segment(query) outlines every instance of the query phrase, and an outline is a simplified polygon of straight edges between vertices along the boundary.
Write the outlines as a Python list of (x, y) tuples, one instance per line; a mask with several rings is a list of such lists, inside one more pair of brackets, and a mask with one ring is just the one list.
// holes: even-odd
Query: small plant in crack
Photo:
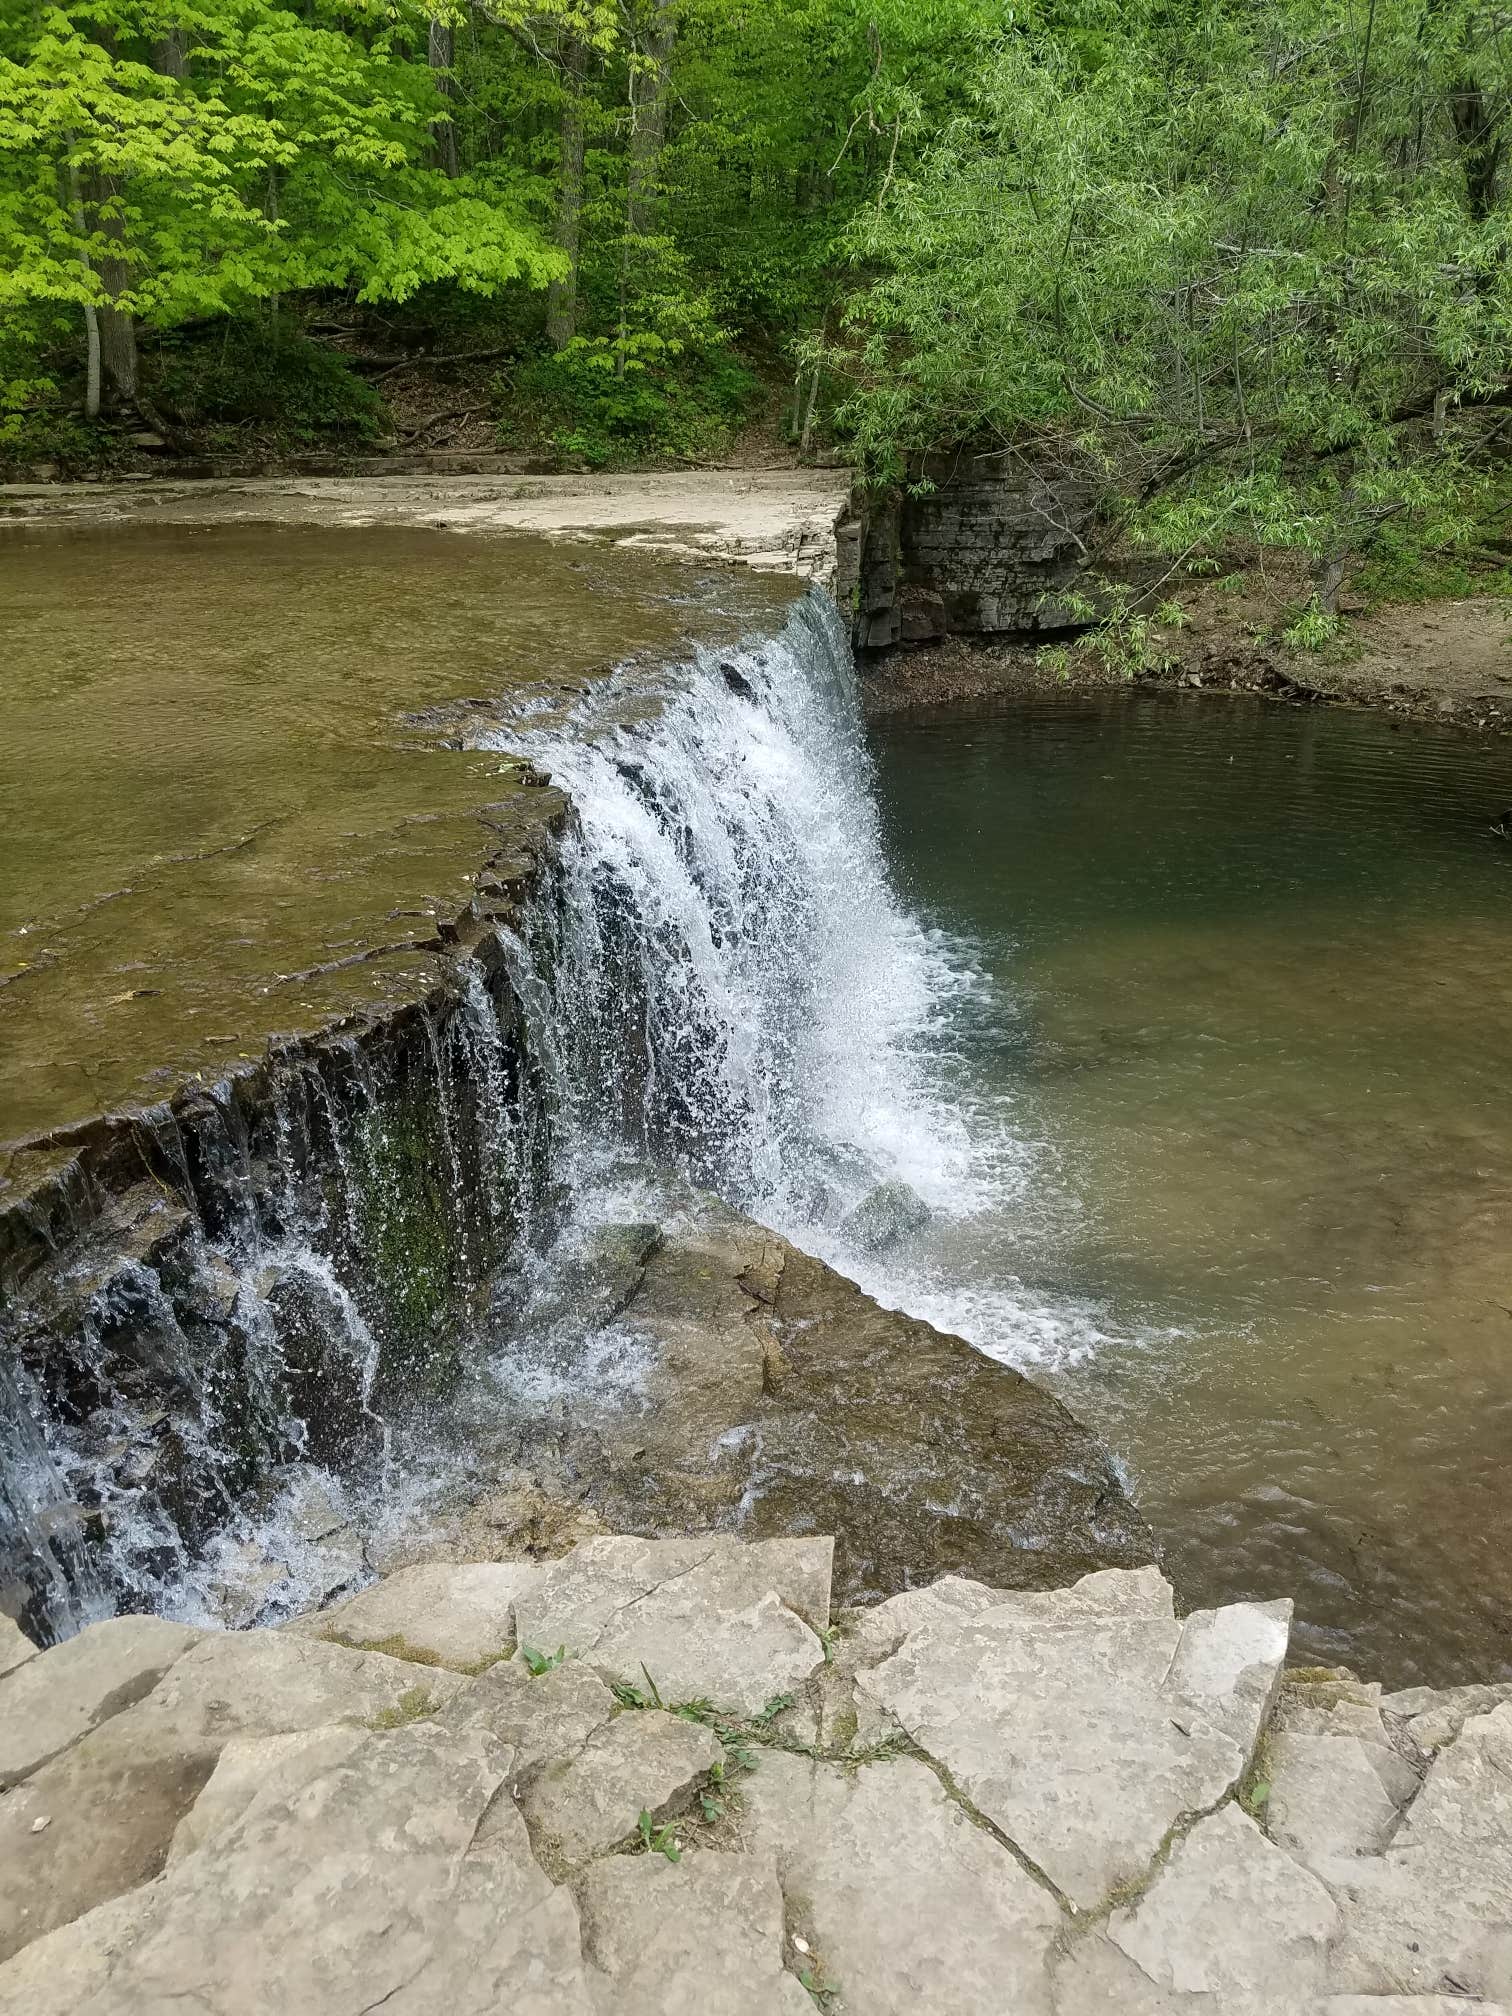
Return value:
[(823, 1627), (817, 1632), (820, 1642), (825, 1664), (829, 1665), (834, 1663), (835, 1650), (841, 1636), (839, 1626), (833, 1623)]
[(782, 1693), (770, 1697), (760, 1711), (751, 1717), (751, 1725), (757, 1730), (765, 1731), (784, 1712), (793, 1705), (796, 1697), (790, 1693)]
[(1263, 1818), (1271, 1796), (1272, 1787), (1266, 1779), (1258, 1778), (1246, 1787), (1241, 1795), (1241, 1803), (1252, 1816), (1258, 1819)]
[(806, 1990), (816, 2005), (827, 2016), (839, 2005), (839, 1989), (833, 1985), (822, 1984), (813, 1966), (805, 1965), (798, 1973), (799, 1982)]
[(645, 1689), (624, 1681), (612, 1683), (611, 1691), (621, 1708), (637, 1710), (663, 1709), (665, 1704), (658, 1688), (643, 1663), (641, 1668), (646, 1684)]
[(638, 1830), (645, 1852), (652, 1854), (661, 1854), (670, 1863), (675, 1864), (681, 1861), (682, 1850), (675, 1836), (675, 1828), (671, 1822), (657, 1828), (648, 1809), (642, 1809), (638, 1821)]
[(527, 1645), (521, 1645), (520, 1656), (532, 1677), (540, 1677), (561, 1666), (569, 1656), (565, 1647), (559, 1646), (554, 1653), (547, 1654)]
[(727, 1802), (724, 1795), (727, 1789), (725, 1765), (722, 1761), (716, 1763), (709, 1771), (709, 1784), (699, 1793), (699, 1804), (703, 1819), (711, 1824), (725, 1816), (727, 1809)]

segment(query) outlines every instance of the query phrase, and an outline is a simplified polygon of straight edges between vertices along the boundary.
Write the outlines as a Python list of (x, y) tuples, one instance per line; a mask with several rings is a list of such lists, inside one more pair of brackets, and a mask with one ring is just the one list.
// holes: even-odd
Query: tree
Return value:
[(1483, 483), (1476, 457), (1484, 429), (1443, 423), (1506, 397), (1512, 325), (1507, 206), (1499, 185), (1507, 89), (1485, 9), (1407, 0), (1369, 0), (1357, 9), (1311, 0), (1256, 10), (1237, 0), (1138, 1), (1115, 12), (1091, 5), (1001, 39), (966, 109), (852, 230), (851, 254), (872, 271), (828, 360), (850, 383), (847, 411), (862, 455), (879, 476), (899, 477), (927, 446), (968, 441), (1095, 477), (1117, 521), (1170, 553), (1238, 530), (1312, 554), (1322, 606), (1331, 608), (1347, 559), (1402, 513), (1452, 527), (1471, 518)]
[(434, 65), (436, 16), (408, 0), (372, 12), (355, 0), (316, 0), (298, 12), (266, 0), (197, 0), (168, 14), (161, 0), (70, 0), (40, 10), (9, 0), (0, 22), (0, 310), (67, 302), (81, 311), (118, 397), (135, 396), (135, 317), (170, 323), (318, 286), (353, 286), (363, 299), (399, 299), (438, 279), (486, 293), (516, 279), (544, 287), (561, 263), (529, 213), (526, 178), (504, 166), (461, 176), (449, 142), (437, 163), (437, 132), (449, 133), (448, 71)]

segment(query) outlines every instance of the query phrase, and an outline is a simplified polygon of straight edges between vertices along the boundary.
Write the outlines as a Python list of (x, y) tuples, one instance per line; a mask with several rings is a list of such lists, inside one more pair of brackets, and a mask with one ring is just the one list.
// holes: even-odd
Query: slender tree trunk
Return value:
[(1499, 122), (1479, 84), (1468, 76), (1450, 87), (1449, 102), (1471, 216), (1477, 224), (1485, 221), (1495, 205), (1498, 179), (1504, 144)]
[(138, 392), (138, 362), (134, 318), (130, 308), (117, 305), (131, 288), (132, 270), (125, 254), (125, 228), (119, 209), (119, 192), (113, 178), (95, 177), (92, 204), (94, 229), (121, 251), (107, 253), (99, 259), (98, 274), (106, 298), (98, 313), (103, 381), (113, 404), (135, 408)]
[[(86, 299), (83, 308), (86, 336), (86, 386), (84, 410), (86, 419), (93, 420), (99, 416), (101, 398), (101, 343), (98, 311), (94, 303)], [(93, 283), (94, 272), (87, 244), (89, 229), (76, 165), (71, 160), (67, 169), (68, 191), (78, 245), (78, 258), (87, 283)], [(70, 132), (64, 137), (71, 148), (74, 141)]]
[[(428, 44), (428, 59), (431, 70), (436, 73), (436, 86), (445, 100), (452, 101), (455, 96), (455, 84), (452, 74), (455, 58), (454, 30), (451, 26), (432, 19), (429, 25)], [(437, 165), (448, 177), (456, 178), (459, 172), (457, 140), (454, 118), (450, 116), (435, 122), (431, 129)]]
[(665, 135), (671, 60), (677, 28), (671, 0), (654, 0), (644, 53), (651, 68), (631, 78), (632, 125), (629, 143), (627, 225), (631, 238), (653, 236), (658, 216), (661, 156)]
[(560, 151), (555, 238), (558, 249), (567, 256), (568, 271), (549, 285), (546, 330), (553, 349), (560, 352), (576, 335), (578, 270), (584, 188), (585, 120), (580, 54), (575, 43), (569, 43), (564, 54), (564, 95), (560, 125)]
[(676, 31), (672, 0), (651, 0), (650, 24), (641, 51), (650, 68), (631, 71), (629, 91), (631, 126), (628, 151), (626, 231), (621, 250), (618, 375), (624, 376), (627, 364), (628, 315), (632, 273), (639, 244), (655, 235), (659, 209), (661, 157), (665, 136), (671, 60)]
[(153, 44), (151, 59), (153, 68), (161, 75), (181, 80), (188, 75), (187, 46), (187, 31), (182, 28), (171, 28)]

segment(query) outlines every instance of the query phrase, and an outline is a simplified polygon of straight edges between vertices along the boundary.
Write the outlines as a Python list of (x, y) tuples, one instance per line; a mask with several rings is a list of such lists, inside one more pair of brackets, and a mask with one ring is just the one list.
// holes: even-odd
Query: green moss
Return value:
[(380, 1711), (370, 1719), (367, 1726), (374, 1730), (391, 1730), (400, 1728), (429, 1717), (439, 1704), (427, 1689), (418, 1686), (405, 1691), (394, 1705)]
[(442, 1175), (447, 1163), (438, 1125), (412, 1094), (384, 1100), (363, 1119), (352, 1160), (363, 1271), (379, 1305), (385, 1342), (383, 1380), (406, 1391), (441, 1392), (456, 1375), (457, 1357), (452, 1322), (460, 1296), (457, 1244)]

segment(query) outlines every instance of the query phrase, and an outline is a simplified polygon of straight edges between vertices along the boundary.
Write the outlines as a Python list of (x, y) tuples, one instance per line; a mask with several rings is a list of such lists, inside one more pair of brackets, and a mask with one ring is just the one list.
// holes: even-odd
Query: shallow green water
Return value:
[(1208, 698), (1132, 695), (1007, 704), (879, 725), (875, 735), (885, 813), (907, 889), (926, 914), (973, 942), (985, 984), (960, 1017), (956, 1079), (979, 1136), (1007, 1129), (994, 1205), (935, 1236), (931, 1261), (959, 1282), (963, 1320), (1003, 1355), (1039, 1365), (1126, 1461), (1181, 1592), (1191, 1602), (1292, 1593), (1299, 1609), (1293, 1656), (1337, 1660), (1400, 1685), (1512, 1674), (1512, 844), (1489, 829), (1512, 802), (1512, 749), (1378, 718)]
[(637, 653), (665, 660), (695, 641), (730, 639), (786, 610), (797, 583), (595, 545), (415, 528), (130, 524), (111, 527), (0, 527), (0, 644), (4, 648), (0, 799), (0, 1143), (84, 1119), (120, 1101), (163, 1097), (185, 1078), (260, 1052), (270, 1033), (321, 1025), (409, 991), (416, 945), (467, 902), (472, 876), (526, 816), (499, 757), (462, 746), (501, 695), (527, 686), (549, 699)]

